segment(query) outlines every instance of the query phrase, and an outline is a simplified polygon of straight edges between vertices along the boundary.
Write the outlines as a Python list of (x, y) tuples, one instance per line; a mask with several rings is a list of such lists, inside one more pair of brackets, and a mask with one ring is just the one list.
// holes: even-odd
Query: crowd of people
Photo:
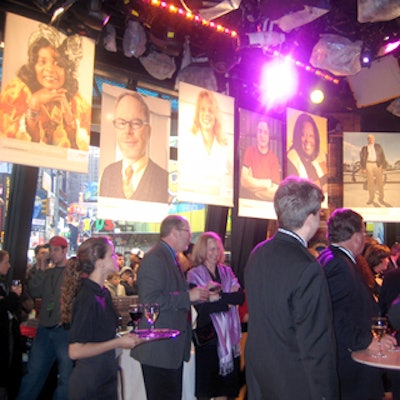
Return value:
[[(351, 352), (364, 349), (391, 351), (397, 344), (397, 331), (400, 327), (400, 246), (397, 242), (390, 248), (367, 235), (363, 217), (352, 209), (338, 208), (332, 212), (327, 222), (327, 247), (321, 250), (316, 258), (307, 246), (320, 226), (320, 213), (324, 195), (320, 186), (306, 179), (292, 176), (284, 179), (275, 191), (274, 204), (278, 225), (277, 233), (254, 248), (245, 267), (244, 282), (240, 283), (232, 268), (224, 264), (223, 240), (213, 231), (201, 233), (193, 245), (189, 221), (181, 215), (169, 215), (161, 223), (159, 241), (145, 254), (139, 249), (132, 249), (129, 267), (107, 237), (91, 237), (80, 245), (75, 256), (68, 258), (68, 241), (62, 236), (53, 236), (47, 245), (35, 249), (36, 262), (27, 275), (26, 282), (8, 284), (7, 276), (11, 266), (7, 251), (0, 250), (0, 400), (41, 399), (52, 371), (56, 365), (55, 399), (118, 399), (118, 365), (117, 349), (129, 349), (132, 357), (140, 363), (148, 400), (180, 400), (182, 396), (183, 363), (190, 359), (192, 345), (195, 350), (195, 384), (192, 394), (199, 400), (211, 399), (226, 400), (237, 398), (245, 382), (249, 400), (273, 399), (382, 400), (386, 391), (393, 392), (393, 400), (400, 399), (400, 377), (397, 372), (357, 363), (351, 356)], [(178, 330), (181, 334), (169, 340), (145, 341), (138, 333), (118, 334), (118, 315), (112, 297), (136, 295), (142, 304), (159, 304), (158, 329)], [(34, 299), (40, 299), (37, 332), (25, 366), (22, 362), (21, 325), (24, 290)], [(371, 318), (380, 315), (389, 317), (389, 329), (379, 342), (371, 331)], [(245, 349), (241, 348), (242, 322), (238, 308), (246, 304), (247, 337)], [(148, 320), (141, 318), (138, 329), (149, 329)], [(245, 354), (245, 373), (239, 361)]]

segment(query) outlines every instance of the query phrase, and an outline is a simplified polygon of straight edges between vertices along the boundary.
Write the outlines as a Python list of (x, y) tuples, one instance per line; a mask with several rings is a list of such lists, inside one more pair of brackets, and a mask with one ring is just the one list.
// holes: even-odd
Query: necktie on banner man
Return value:
[(133, 171), (132, 166), (129, 165), (125, 170), (124, 172), (123, 187), (124, 194), (127, 199), (131, 198), (134, 192), (134, 191), (131, 180), (133, 175)]

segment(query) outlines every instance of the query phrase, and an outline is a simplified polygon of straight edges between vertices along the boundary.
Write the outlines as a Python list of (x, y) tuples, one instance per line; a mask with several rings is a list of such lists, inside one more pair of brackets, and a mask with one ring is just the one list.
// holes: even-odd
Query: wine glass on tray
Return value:
[(156, 303), (145, 304), (145, 316), (147, 320), (150, 325), (150, 331), (154, 330), (155, 323), (159, 315), (160, 309), (158, 304)]
[(372, 355), (373, 357), (378, 358), (385, 358), (386, 356), (382, 351), (381, 340), (382, 338), (386, 333), (388, 326), (387, 318), (385, 317), (373, 317), (372, 320), (371, 331), (375, 338), (377, 338), (378, 342), (378, 347), (379, 349), (377, 353)]
[(132, 322), (133, 326), (133, 330), (136, 331), (138, 329), (138, 325), (143, 315), (143, 305), (139, 303), (129, 304), (129, 309), (128, 309)]

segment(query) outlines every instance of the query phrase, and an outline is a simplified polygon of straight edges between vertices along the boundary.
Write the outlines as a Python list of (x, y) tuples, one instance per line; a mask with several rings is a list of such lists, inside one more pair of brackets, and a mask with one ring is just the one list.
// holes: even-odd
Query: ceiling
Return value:
[[(384, 37), (400, 35), (400, 11), (394, 14), (397, 18), (386, 21), (361, 23), (357, 21), (357, 0), (240, 0), (224, 0), (223, 4), (234, 9), (214, 21), (238, 32), (238, 38), (234, 40), (228, 36), (194, 24), (156, 8), (141, 0), (86, 0), (20, 0), (2, 0), (0, 10), (14, 12), (49, 23), (55, 9), (62, 4), (66, 4), (68, 10), (56, 21), (55, 26), (69, 33), (76, 32), (96, 39), (100, 49), (96, 54), (104, 52), (101, 45), (105, 32), (94, 18), (89, 18), (91, 11), (99, 8), (110, 16), (109, 23), (116, 27), (117, 53), (106, 55), (107, 63), (116, 60), (115, 65), (122, 65), (136, 62), (122, 55), (122, 40), (128, 19), (138, 20), (144, 26), (148, 40), (146, 46), (165, 53), (174, 59), (179, 68), (182, 58), (185, 38), (189, 38), (191, 55), (196, 59), (214, 67), (219, 84), (224, 88), (229, 84), (231, 89), (240, 97), (257, 101), (258, 84), (257, 79), (259, 65), (272, 57), (262, 47), (248, 45), (249, 34), (262, 30), (271, 30), (285, 35), (285, 40), (277, 48), (282, 55), (289, 54), (296, 60), (305, 65), (310, 65), (310, 57), (313, 49), (322, 34), (335, 34), (348, 39), (353, 42), (360, 40), (363, 44), (363, 49), (369, 49), (374, 54), (381, 45)], [(305, 72), (304, 68), (299, 68), (303, 84), (307, 86), (319, 84), (328, 92), (328, 100), (320, 113), (331, 112), (358, 111), (351, 91), (348, 84), (346, 76), (335, 76), (331, 71), (322, 71), (329, 77), (338, 78), (338, 85), (317, 76), (312, 72)], [(285, 33), (275, 24), (267, 23), (304, 9), (304, 5), (330, 8), (327, 13), (311, 22), (300, 26)], [(168, 3), (198, 13), (220, 4), (223, 0), (173, 0)], [(389, 3), (389, 0), (364, 0), (364, 2)], [(174, 32), (173, 38), (167, 37), (167, 32)], [(398, 61), (400, 54), (398, 49), (394, 55)], [(167, 79), (159, 84), (165, 85), (172, 80)], [(299, 89), (299, 98), (303, 89)]]

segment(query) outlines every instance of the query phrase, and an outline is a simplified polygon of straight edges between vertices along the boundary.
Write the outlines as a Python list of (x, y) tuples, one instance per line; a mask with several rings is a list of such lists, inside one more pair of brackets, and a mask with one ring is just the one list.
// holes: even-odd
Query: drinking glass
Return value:
[(147, 320), (150, 325), (150, 330), (154, 330), (155, 323), (159, 315), (160, 309), (158, 304), (156, 303), (152, 303), (150, 304), (146, 304), (145, 307), (145, 316)]
[(381, 343), (381, 339), (385, 334), (387, 330), (388, 325), (387, 318), (385, 317), (374, 317), (372, 320), (371, 330), (375, 338), (376, 337), (378, 341), (378, 343), (379, 349), (377, 353), (372, 355), (373, 357), (378, 358), (385, 358), (386, 356), (382, 351)]
[(135, 304), (130, 304), (128, 309), (132, 322), (133, 326), (133, 330), (136, 331), (138, 329), (138, 325), (143, 315), (143, 305), (138, 303), (133, 303)]

